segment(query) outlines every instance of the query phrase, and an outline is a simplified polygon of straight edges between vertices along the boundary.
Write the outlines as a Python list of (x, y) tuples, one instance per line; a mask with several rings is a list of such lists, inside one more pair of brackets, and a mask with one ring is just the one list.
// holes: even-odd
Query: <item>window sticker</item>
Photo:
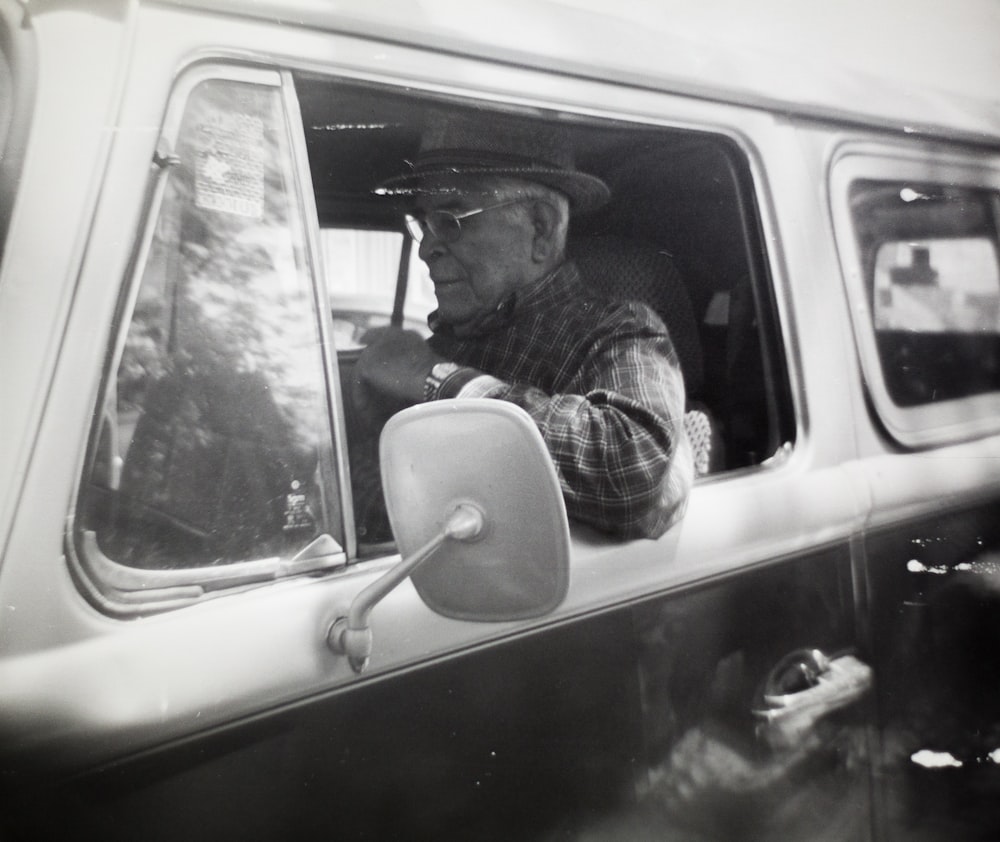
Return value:
[(197, 130), (198, 153), (195, 182), (197, 207), (258, 219), (263, 216), (264, 178), (264, 123), (260, 117), (242, 112), (222, 111), (209, 114)]

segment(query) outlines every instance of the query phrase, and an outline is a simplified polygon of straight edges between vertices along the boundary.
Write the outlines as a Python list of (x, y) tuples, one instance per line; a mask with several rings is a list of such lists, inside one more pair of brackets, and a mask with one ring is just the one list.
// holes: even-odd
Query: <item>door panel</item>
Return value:
[(915, 519), (871, 533), (866, 542), (872, 598), (872, 628), (878, 684), (878, 724), (882, 736), (879, 768), (885, 799), (891, 840), (994, 840), (1000, 835), (1000, 642), (1000, 503), (995, 502), (928, 518)]
[(39, 838), (38, 819), (45, 818), (45, 838), (63, 839), (70, 829), (86, 827), (86, 838), (163, 840), (276, 839), (523, 839), (554, 829), (565, 816), (585, 817), (634, 796), (636, 759), (640, 755), (638, 702), (629, 613), (619, 611), (410, 671), (383, 681), (368, 681), (349, 691), (120, 763), (36, 796), (23, 825), (31, 830), (24, 838)]
[(645, 795), (640, 808), (657, 832), (648, 837), (708, 840), (866, 839), (869, 832), (865, 722), (866, 704), (845, 700), (832, 707), (810, 706), (812, 713), (790, 728), (778, 718), (770, 726), (755, 712), (766, 708), (762, 693), (769, 676), (788, 654), (802, 647), (840, 654), (855, 650), (849, 553), (842, 546), (753, 572), (678, 598), (647, 602), (635, 610), (648, 770)]
[(869, 822), (864, 701), (824, 711), (792, 729), (767, 729), (753, 711), (762, 707), (761, 689), (770, 672), (789, 653), (806, 646), (832, 655), (856, 648), (850, 561), (846, 546), (838, 546), (685, 591), (669, 594), (403, 672), (119, 763), (46, 791), (33, 790), (22, 819), (32, 838), (61, 838), (73, 828), (103, 839), (584, 839), (673, 838), (696, 840), (857, 840), (867, 838)]

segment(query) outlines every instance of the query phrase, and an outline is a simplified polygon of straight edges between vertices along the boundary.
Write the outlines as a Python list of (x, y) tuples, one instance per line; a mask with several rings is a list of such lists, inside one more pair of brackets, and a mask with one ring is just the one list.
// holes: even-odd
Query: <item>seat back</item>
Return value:
[(581, 237), (570, 242), (569, 254), (579, 269), (583, 282), (599, 296), (615, 300), (636, 300), (646, 304), (658, 314), (667, 327), (680, 362), (689, 398), (697, 398), (703, 382), (703, 363), (699, 332), (692, 306), (681, 276), (671, 256), (654, 245), (615, 235), (602, 235), (595, 237)]
[(671, 256), (654, 245), (615, 235), (576, 238), (569, 245), (569, 255), (576, 265), (586, 286), (602, 297), (614, 300), (638, 300), (653, 309), (666, 325), (681, 366), (688, 402), (684, 425), (694, 452), (696, 475), (704, 475), (722, 467), (721, 438), (716, 430), (718, 426), (707, 407), (697, 400), (705, 377), (699, 330), (692, 305), (682, 278)]

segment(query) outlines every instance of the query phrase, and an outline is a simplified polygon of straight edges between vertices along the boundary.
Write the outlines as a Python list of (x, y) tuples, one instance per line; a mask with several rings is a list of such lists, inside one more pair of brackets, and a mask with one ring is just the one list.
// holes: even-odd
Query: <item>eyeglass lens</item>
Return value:
[(406, 215), (405, 220), (407, 228), (414, 241), (421, 242), (428, 231), (436, 238), (448, 243), (455, 242), (461, 235), (461, 224), (459, 220), (453, 213), (442, 210), (434, 210), (418, 217), (411, 214)]
[(407, 214), (405, 218), (407, 229), (415, 241), (421, 242), (427, 231), (431, 232), (436, 238), (446, 243), (454, 243), (460, 238), (462, 231), (461, 220), (487, 212), (522, 202), (525, 198), (519, 197), (495, 204), (458, 213), (442, 209), (429, 211), (419, 216)]

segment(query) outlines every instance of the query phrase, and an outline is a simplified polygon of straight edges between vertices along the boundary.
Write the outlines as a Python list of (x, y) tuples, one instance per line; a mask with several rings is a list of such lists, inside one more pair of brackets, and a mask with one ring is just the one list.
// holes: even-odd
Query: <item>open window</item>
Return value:
[(435, 304), (426, 273), (404, 235), (402, 209), (376, 189), (381, 182), (404, 171), (418, 150), (423, 122), (430, 109), (469, 116), (507, 112), (543, 125), (554, 120), (571, 136), (578, 168), (601, 177), (612, 189), (612, 202), (597, 213), (572, 218), (568, 249), (586, 280), (592, 280), (603, 297), (637, 298), (654, 307), (668, 327), (682, 363), (689, 401), (711, 417), (714, 438), (711, 471), (717, 473), (761, 464), (794, 438), (791, 408), (748, 162), (737, 144), (719, 133), (587, 119), (571, 114), (448, 99), (300, 73), (296, 78), (322, 235), (328, 287), (338, 331), (338, 352), (346, 406), (360, 544), (365, 551), (364, 501), (359, 500), (359, 465), (370, 461), (374, 446), (368, 431), (351, 427), (350, 373), (365, 328), (390, 322), (421, 330)]

